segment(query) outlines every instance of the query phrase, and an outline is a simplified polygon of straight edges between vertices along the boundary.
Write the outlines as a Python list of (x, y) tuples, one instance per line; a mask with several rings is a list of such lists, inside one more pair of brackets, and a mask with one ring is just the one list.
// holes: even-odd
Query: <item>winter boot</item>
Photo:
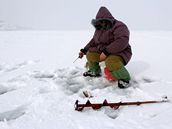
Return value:
[(122, 89), (130, 87), (130, 82), (127, 80), (118, 80), (118, 87)]
[(102, 74), (98, 73), (88, 70), (88, 71), (83, 73), (84, 78), (85, 77), (89, 76), (90, 77), (100, 77), (101, 75)]
[(83, 73), (83, 76), (87, 77), (85, 76), (96, 77), (100, 77), (101, 75), (101, 70), (98, 62), (93, 63), (90, 67), (89, 65), (89, 70), (88, 71)]
[(118, 69), (112, 72), (112, 75), (117, 78), (118, 82), (118, 87), (121, 88), (128, 88), (130, 85), (129, 80), (131, 79), (129, 74), (125, 67), (123, 66)]

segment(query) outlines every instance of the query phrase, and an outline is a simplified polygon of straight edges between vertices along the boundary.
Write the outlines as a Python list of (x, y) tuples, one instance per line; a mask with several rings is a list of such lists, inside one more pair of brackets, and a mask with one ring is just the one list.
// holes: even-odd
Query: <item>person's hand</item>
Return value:
[(84, 53), (80, 51), (79, 54), (79, 58), (83, 58), (84, 54)]
[(100, 62), (105, 60), (107, 57), (103, 52), (102, 52), (100, 56)]

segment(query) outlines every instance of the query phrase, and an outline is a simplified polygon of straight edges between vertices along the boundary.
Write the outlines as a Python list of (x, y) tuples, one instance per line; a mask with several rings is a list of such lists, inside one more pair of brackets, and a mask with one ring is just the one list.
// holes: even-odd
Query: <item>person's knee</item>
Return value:
[(105, 63), (106, 67), (110, 70), (108, 71), (114, 71), (123, 66), (124, 66), (122, 57), (113, 55), (111, 56), (110, 56), (106, 59)]
[(86, 57), (88, 61), (95, 62), (99, 62), (100, 54), (96, 52), (87, 52)]

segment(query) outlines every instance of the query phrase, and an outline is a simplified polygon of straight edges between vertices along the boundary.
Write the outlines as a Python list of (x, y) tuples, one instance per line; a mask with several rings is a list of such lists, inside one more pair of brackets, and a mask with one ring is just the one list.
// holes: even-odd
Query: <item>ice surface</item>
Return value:
[(132, 101), (157, 100), (161, 100), (163, 96), (167, 96), (171, 101), (172, 97), (172, 87), (171, 64), (172, 32), (159, 32), (137, 31), (131, 32), (131, 37), (130, 41), (133, 51), (133, 57), (127, 67), (132, 76), (133, 86), (126, 89), (119, 89), (116, 82), (108, 82), (104, 77), (96, 78), (85, 78), (81, 75), (85, 70), (84, 66), (86, 59), (78, 59), (74, 64), (73, 62), (78, 56), (79, 50), (89, 41), (92, 36), (92, 32), (86, 31), (1, 31), (0, 34), (0, 115), (0, 129), (70, 129), (143, 129), (171, 129), (172, 125), (172, 107), (171, 103), (155, 104), (136, 106), (121, 107), (117, 111), (109, 108), (103, 108), (97, 111), (87, 108), (80, 112), (74, 111), (74, 104), (77, 99), (82, 103), (86, 102), (88, 98), (84, 98), (83, 91), (89, 91), (95, 97), (89, 98), (91, 102), (103, 102), (105, 98), (109, 102)]

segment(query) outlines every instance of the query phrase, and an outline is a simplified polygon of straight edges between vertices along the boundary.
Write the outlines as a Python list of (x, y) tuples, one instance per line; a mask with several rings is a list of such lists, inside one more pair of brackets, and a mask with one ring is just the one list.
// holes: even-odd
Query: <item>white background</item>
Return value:
[(124, 21), (128, 25), (131, 30), (172, 30), (172, 16), (171, 14), (172, 10), (171, 6), (172, 4), (171, 0), (128, 0), (130, 1), (124, 0), (0, 0), (0, 20), (12, 24), (23, 26), (28, 28), (37, 29), (59, 30), (66, 29), (64, 30), (73, 29), (84, 29), (89, 30), (93, 28), (90, 24), (91, 19), (94, 18), (100, 6), (106, 6), (111, 12), (115, 18)]

